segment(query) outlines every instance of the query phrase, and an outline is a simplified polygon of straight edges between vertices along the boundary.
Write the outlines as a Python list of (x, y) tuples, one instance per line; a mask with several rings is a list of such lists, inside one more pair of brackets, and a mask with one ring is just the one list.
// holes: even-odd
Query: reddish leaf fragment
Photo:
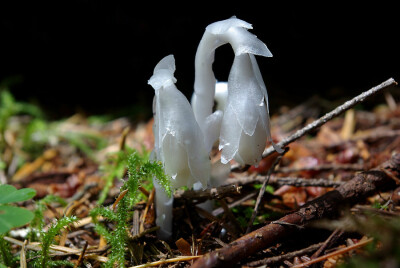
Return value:
[(275, 160), (279, 155), (277, 152), (275, 152), (273, 153), (267, 157), (262, 159), (259, 163), (257, 167), (253, 166), (251, 166), (248, 170), (248, 171), (250, 174), (256, 172), (260, 174), (264, 174), (268, 172)]
[(182, 254), (182, 255), (186, 256), (190, 256), (192, 255), (191, 250), (191, 246), (185, 239), (181, 238), (175, 242), (175, 243), (178, 249)]

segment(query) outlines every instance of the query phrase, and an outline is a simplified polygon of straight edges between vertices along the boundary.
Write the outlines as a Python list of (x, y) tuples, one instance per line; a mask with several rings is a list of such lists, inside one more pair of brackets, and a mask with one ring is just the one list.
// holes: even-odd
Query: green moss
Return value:
[[(95, 224), (95, 228), (96, 232), (104, 237), (112, 248), (108, 257), (109, 261), (105, 265), (105, 267), (126, 267), (125, 258), (126, 251), (129, 246), (128, 242), (129, 238), (128, 231), (130, 228), (129, 224), (131, 221), (133, 205), (139, 200), (139, 192), (138, 190), (143, 181), (150, 182), (154, 176), (166, 189), (171, 194), (168, 177), (164, 174), (163, 169), (161, 164), (157, 162), (151, 162), (147, 159), (139, 154), (134, 150), (127, 158), (125, 158), (126, 154), (120, 153), (122, 158), (119, 163), (125, 163), (122, 159), (126, 159), (127, 163), (128, 179), (124, 183), (120, 190), (121, 193), (125, 191), (124, 195), (119, 201), (115, 211), (107, 207), (107, 208), (100, 206), (91, 211), (91, 215)], [(97, 220), (97, 216), (102, 216), (107, 221), (113, 222), (115, 224), (113, 230), (109, 229)]]
[(13, 255), (12, 255), (10, 243), (9, 243), (5, 240), (4, 240), (3, 236), (0, 236), (0, 260), (2, 264), (6, 265), (6, 267), (15, 267), (16, 265), (16, 264), (13, 258)]
[(47, 196), (35, 202), (36, 208), (33, 212), (34, 213), (34, 217), (30, 224), (31, 230), (29, 234), (28, 233), (28, 238), (32, 241), (37, 241), (38, 239), (38, 235), (39, 235), (38, 231), (43, 229), (45, 221), (44, 222), (44, 217), (43, 212), (47, 209), (47, 205), (53, 203), (57, 203), (61, 205), (61, 206), (65, 206), (67, 205), (66, 201), (62, 198), (58, 196), (51, 195), (47, 195)]
[(47, 231), (40, 231), (40, 237), (42, 250), (37, 253), (38, 258), (35, 259), (32, 264), (35, 267), (41, 267), (45, 268), (51, 266), (56, 266), (50, 258), (49, 253), (50, 247), (53, 242), (55, 237), (60, 234), (62, 230), (68, 227), (79, 219), (75, 216), (71, 216), (69, 217), (65, 216), (60, 219), (55, 221), (50, 227)]

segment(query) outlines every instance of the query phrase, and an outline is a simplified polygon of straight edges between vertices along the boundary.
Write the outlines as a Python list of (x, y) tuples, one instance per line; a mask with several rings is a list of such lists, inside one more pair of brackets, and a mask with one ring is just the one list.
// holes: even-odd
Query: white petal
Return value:
[(179, 143), (177, 142), (177, 138), (168, 133), (164, 138), (162, 144), (163, 161), (166, 174), (172, 177), (171, 182), (171, 187), (174, 189), (184, 186), (187, 186), (187, 182), (191, 177), (190, 170), (188, 166), (188, 158), (187, 153), (184, 147)]
[(211, 24), (206, 27), (206, 31), (207, 31), (213, 34), (223, 34), (227, 32), (230, 28), (235, 27), (242, 27), (248, 29), (252, 29), (252, 25), (242, 20), (238, 19), (235, 16), (228, 19), (220, 21), (215, 22)]
[(169, 86), (172, 84), (176, 83), (176, 79), (173, 75), (175, 70), (175, 60), (172, 54), (168, 56), (164, 57), (156, 66), (154, 70), (153, 76), (149, 79), (148, 84), (149, 84), (156, 90), (160, 89), (162, 87)]
[(240, 136), (242, 132), (242, 127), (241, 127), (231, 106), (232, 105), (228, 105), (225, 111), (221, 127), (220, 142), (219, 149), (222, 150), (221, 155), (221, 163), (225, 164), (232, 160), (236, 154), (239, 148)]
[(235, 57), (228, 80), (228, 103), (232, 108), (243, 130), (247, 135), (252, 136), (255, 130), (256, 125), (259, 119), (260, 107), (260, 102), (263, 101), (263, 95), (253, 71), (249, 55), (247, 54), (243, 54)]
[(175, 59), (173, 55), (171, 54), (165, 57), (155, 66), (154, 70), (154, 74), (160, 70), (169, 70), (173, 75), (176, 69), (175, 63)]
[[(263, 80), (262, 75), (257, 63), (256, 58), (254, 55), (250, 54), (249, 55), (251, 62), (253, 72), (261, 90), (263, 97), (264, 97), (268, 113), (269, 113), (269, 103), (267, 90), (265, 84)], [(261, 102), (264, 100), (260, 100)]]
[(206, 118), (205, 127), (205, 144), (207, 152), (211, 152), (212, 147), (217, 140), (218, 140), (220, 133), (221, 125), (223, 116), (223, 112), (219, 110), (218, 110)]
[(258, 55), (268, 57), (272, 57), (272, 54), (267, 47), (262, 41), (257, 38), (257, 36), (247, 31), (246, 29), (238, 27), (231, 27), (224, 36), (225, 40), (230, 43), (232, 47), (235, 52), (235, 55), (238, 55), (246, 53)]
[(241, 164), (257, 165), (261, 159), (261, 157), (266, 145), (267, 136), (265, 130), (260, 122), (258, 122), (254, 135), (250, 136), (244, 133), (241, 136), (239, 148), (236, 157), (235, 155), (235, 160)]

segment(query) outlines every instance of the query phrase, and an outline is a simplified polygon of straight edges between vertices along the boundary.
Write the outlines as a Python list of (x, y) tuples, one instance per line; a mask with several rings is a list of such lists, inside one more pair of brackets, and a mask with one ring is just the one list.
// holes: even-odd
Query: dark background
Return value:
[[(194, 59), (197, 46), (207, 25), (216, 21), (226, 19), (234, 15), (252, 24), (254, 28), (251, 32), (255, 34), (266, 44), (273, 54), (273, 58), (257, 58), (270, 96), (270, 103), (272, 110), (284, 104), (292, 106), (316, 94), (329, 99), (335, 99), (347, 96), (351, 97), (391, 77), (398, 80), (400, 59), (398, 35), (399, 31), (399, 15), (395, 6), (373, 3), (353, 7), (339, 4), (310, 5), (292, 4), (288, 2), (275, 3), (246, 1), (241, 6), (230, 4), (221, 8), (212, 3), (186, 1), (187, 5), (173, 6), (166, 4), (161, 6), (154, 2), (73, 1), (63, 2), (55, 1), (5, 2), (0, 3), (0, 81), (20, 81), (9, 86), (16, 99), (35, 101), (54, 116), (67, 116), (81, 110), (89, 114), (100, 114), (115, 111), (124, 111), (128, 117), (136, 108), (145, 107), (150, 111), (154, 90), (146, 84), (159, 60), (170, 53), (175, 55), (177, 70), (175, 74), (178, 87), (189, 99), (193, 91), (194, 73)], [(233, 57), (230, 47), (225, 46), (217, 50), (214, 68), (217, 79), (226, 81)]]

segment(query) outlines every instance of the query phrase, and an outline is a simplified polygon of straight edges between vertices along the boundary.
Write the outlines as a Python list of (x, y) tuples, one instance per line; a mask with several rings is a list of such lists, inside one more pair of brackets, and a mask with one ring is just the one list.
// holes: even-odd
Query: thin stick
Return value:
[[(322, 178), (312, 178), (288, 177), (279, 177), (271, 175), (269, 182), (270, 185), (274, 185), (279, 186), (288, 185), (298, 187), (308, 187), (312, 186), (319, 187), (337, 187), (345, 183), (341, 181), (334, 181), (330, 179)], [(260, 175), (253, 177), (233, 178), (229, 178), (226, 183), (243, 185), (253, 183), (260, 182), (264, 182), (267, 176), (261, 176)]]
[(117, 205), (120, 201), (126, 194), (128, 191), (128, 189), (127, 189), (123, 191), (119, 194), (119, 195), (115, 202), (114, 202), (112, 206), (112, 210), (116, 210), (115, 209)]
[(25, 246), (26, 246), (28, 242), (26, 239), (23, 243), (20, 254), (20, 268), (27, 268), (26, 254), (25, 250)]
[(130, 267), (128, 268), (141, 268), (158, 266), (163, 264), (175, 262), (186, 261), (188, 261), (199, 258), (203, 255), (199, 255), (197, 256), (183, 256), (169, 259), (157, 261), (149, 263), (139, 265)]
[(243, 231), (238, 221), (235, 217), (225, 201), (225, 199), (221, 199), (220, 202), (221, 206), (223, 209), (225, 213), (230, 220), (233, 224), (234, 228), (236, 229), (236, 233), (233, 235), (240, 235)]
[(337, 171), (341, 170), (352, 171), (361, 171), (365, 169), (364, 165), (360, 164), (341, 164), (333, 163), (331, 164), (321, 164), (316, 166), (306, 167), (297, 168), (289, 167), (282, 167), (278, 169), (275, 173), (294, 173), (302, 171)]
[(358, 248), (362, 247), (373, 241), (373, 238), (370, 238), (365, 240), (351, 246), (341, 249), (335, 251), (317, 258), (311, 260), (297, 265), (292, 266), (292, 268), (298, 268), (309, 267), (309, 265), (317, 263), (337, 255), (339, 255), (355, 249)]
[(279, 163), (281, 159), (288, 150), (287, 148), (286, 148), (283, 153), (278, 156), (274, 161), (274, 162), (271, 167), (268, 171), (267, 175), (259, 192), (257, 199), (251, 218), (249, 222), (246, 230), (246, 234), (250, 232), (253, 225), (253, 223), (257, 214), (259, 206), (263, 197), (264, 193), (270, 177), (277, 164)]
[(145, 229), (144, 225), (146, 220), (147, 214), (151, 205), (154, 203), (155, 192), (155, 188), (154, 187), (149, 196), (148, 202), (147, 200), (146, 206), (142, 215), (141, 216), (139, 228), (139, 233), (142, 233)]
[(315, 252), (314, 253), (311, 257), (311, 259), (314, 259), (320, 256), (323, 251), (331, 244), (335, 241), (345, 232), (338, 228), (332, 232), (332, 233), (326, 240), (320, 248)]
[[(294, 141), (300, 138), (306, 134), (316, 129), (335, 117), (336, 117), (357, 104), (363, 102), (366, 98), (371, 96), (383, 89), (389, 86), (393, 85), (397, 85), (397, 83), (392, 77), (384, 82), (368, 90), (339, 106), (330, 112), (299, 130), (290, 136), (277, 143), (276, 146), (283, 148)], [(271, 145), (263, 152), (262, 157), (264, 158), (276, 151)]]
[(83, 249), (82, 250), (77, 262), (76, 263), (74, 267), (75, 268), (81, 267), (79, 266), (81, 265), (83, 260), (88, 246), (88, 242), (86, 241), (85, 240), (85, 244)]
[[(229, 204), (228, 203), (228, 208), (230, 209), (237, 206), (250, 199), (256, 196), (257, 193), (255, 192), (253, 192), (249, 194), (240, 199)], [(213, 216), (217, 216), (223, 213), (224, 211), (222, 207), (215, 209), (212, 213)]]
[[(66, 247), (55, 245), (50, 245), (50, 250), (52, 250), (58, 252), (64, 252), (66, 253), (75, 255), (80, 256), (82, 250), (78, 249), (74, 249)], [(102, 256), (101, 256), (94, 254), (87, 254), (84, 256), (86, 259), (90, 259), (102, 262), (107, 262), (109, 258)], [(32, 242), (25, 245), (25, 248), (29, 250), (33, 250), (37, 251), (42, 250), (41, 244), (37, 242)], [(9, 242), (20, 246), (24, 246), (24, 242), (18, 240), (13, 238), (4, 236), (3, 239)]]
[(287, 254), (271, 257), (256, 261), (251, 262), (246, 264), (246, 265), (251, 267), (255, 267), (263, 265), (270, 265), (284, 260), (288, 260), (293, 258), (297, 256), (304, 255), (314, 251), (321, 247), (324, 243), (325, 242), (319, 242), (321, 243), (314, 244), (306, 248), (299, 250), (287, 253)]
[(120, 151), (124, 151), (125, 149), (126, 139), (128, 134), (130, 130), (130, 127), (129, 126), (124, 128), (122, 133), (120, 142), (119, 143), (119, 147)]

